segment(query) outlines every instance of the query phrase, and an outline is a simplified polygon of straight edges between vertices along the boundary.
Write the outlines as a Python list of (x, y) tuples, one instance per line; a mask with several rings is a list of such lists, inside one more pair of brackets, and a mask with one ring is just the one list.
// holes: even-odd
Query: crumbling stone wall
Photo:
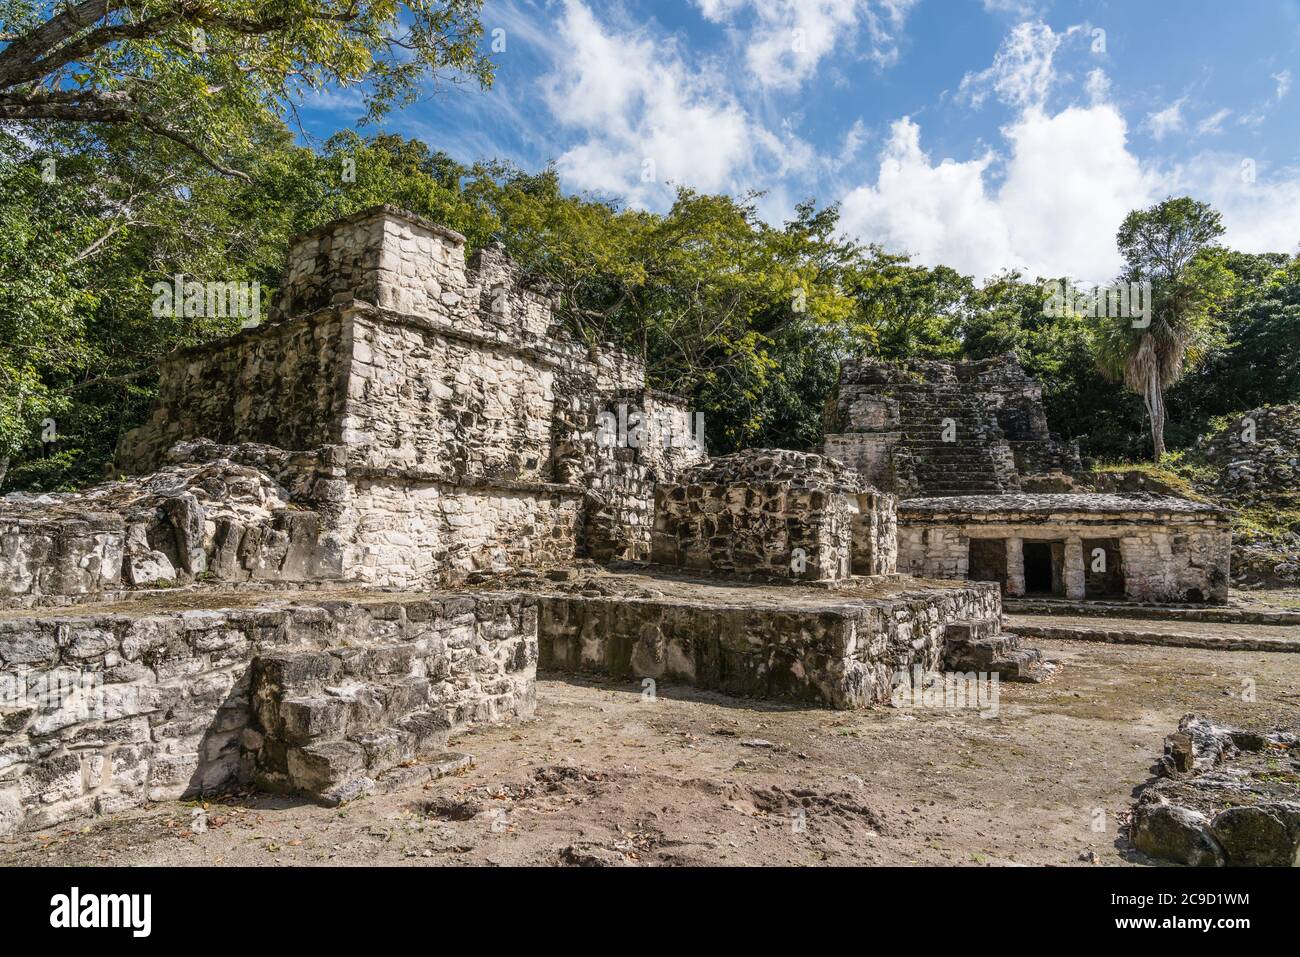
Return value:
[(917, 360), (898, 366), (875, 360), (850, 360), (842, 364), (837, 392), (826, 408), (824, 452), (857, 470), (868, 483), (905, 497), (1003, 493), (1021, 490), (1023, 478), (1050, 473), (1065, 476), (1079, 468), (1077, 447), (1063, 443), (1048, 430), (1040, 384), (1027, 375), (1011, 355), (984, 360), (953, 363)]
[(344, 314), (335, 309), (308, 314), (295, 323), (266, 324), (236, 333), (228, 339), (184, 350), (164, 361), (158, 385), (158, 398), (147, 422), (120, 439), (113, 472), (134, 475), (149, 473), (165, 464), (169, 450), (178, 442), (205, 439), (227, 445), (259, 443), (285, 450), (309, 450), (341, 442), (339, 428), (347, 398), (347, 384), (342, 374), (349, 348)]
[[(1104, 564), (1119, 561), (1125, 596), (1134, 601), (1227, 601), (1231, 556), (1231, 515), (1216, 506), (1168, 497), (1142, 494), (1124, 495), (1024, 494), (1020, 495), (954, 497), (904, 500), (899, 506), (899, 569), (905, 573), (931, 578), (966, 578), (970, 573), (971, 541), (979, 539), (1001, 542), (1005, 545), (1004, 584), (1008, 595), (1026, 594), (1025, 542), (1056, 543), (1061, 553), (1058, 568), (1062, 597), (1079, 600), (1089, 596), (1088, 579), (1100, 547)], [(1101, 542), (1118, 540), (1119, 555), (1107, 551)]]
[(888, 702), (895, 674), (918, 667), (926, 673), (943, 667), (949, 624), (960, 621), (986, 622), (988, 634), (997, 634), (1001, 605), (996, 586), (981, 582), (951, 587), (900, 587), (878, 597), (831, 594), (816, 601), (805, 594), (778, 595), (767, 591), (768, 602), (727, 594), (724, 588), (701, 587), (691, 594), (649, 598), (549, 594), (543, 597), (539, 631), (541, 669), (595, 673), (625, 679), (634, 677), (684, 683), (742, 696), (793, 699), (845, 710)]
[(77, 493), (11, 494), (0, 500), (0, 602), (11, 605), (58, 597), (95, 598), (129, 587), (163, 587), (200, 581), (305, 581), (339, 576), (342, 556), (337, 543), (323, 532), (321, 516), (276, 480), (287, 477), (300, 489), (314, 488), (333, 471), (328, 456), (288, 456), (278, 450), (254, 446), (224, 448), (210, 444), (177, 446), (165, 467), (140, 481), (112, 482)]
[(655, 528), (652, 538), (652, 557), (655, 562), (736, 574), (757, 574), (789, 579), (832, 581), (854, 574), (879, 574), (893, 571), (892, 498), (863, 487), (855, 474), (833, 460), (813, 454), (761, 449), (744, 451), (689, 468), (677, 484), (661, 484), (656, 490)]
[[(0, 830), (44, 827), (75, 817), (211, 791), (231, 783), (276, 775), (281, 786), (324, 797), (335, 787), (354, 795), (388, 768), (445, 742), (472, 722), (496, 722), (531, 713), (535, 701), (536, 602), (516, 595), (484, 593), (394, 602), (310, 602), (218, 610), (9, 618), (0, 622)], [(280, 698), (271, 692), (271, 675), (293, 672), (287, 659), (322, 679), (315, 684), (279, 680)], [(249, 700), (255, 675), (263, 676), (257, 701)]]

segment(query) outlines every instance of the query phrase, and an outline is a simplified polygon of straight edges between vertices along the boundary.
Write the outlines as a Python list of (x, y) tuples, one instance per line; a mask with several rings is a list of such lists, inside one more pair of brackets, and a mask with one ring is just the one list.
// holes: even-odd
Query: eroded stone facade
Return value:
[(893, 497), (864, 486), (853, 471), (821, 455), (762, 449), (734, 453), (688, 469), (680, 482), (657, 487), (652, 555), (655, 562), (733, 574), (752, 574), (805, 581), (837, 581), (853, 575), (891, 574), (895, 569)]
[(838, 387), (826, 410), (824, 452), (853, 468), (872, 486), (907, 497), (1007, 493), (1051, 476), (1068, 485), (1068, 474), (1079, 467), (1077, 447), (1060, 441), (1048, 428), (1040, 384), (1025, 373), (1012, 356), (1001, 356), (993, 359), (953, 363), (917, 360), (899, 366), (868, 358), (843, 362)]
[[(303, 508), (317, 508), (319, 494), (331, 499), (326, 531), (340, 541), (340, 575), (370, 584), (410, 587), (454, 580), (472, 572), (569, 561), (590, 551), (600, 558), (647, 558), (654, 485), (704, 457), (703, 447), (690, 443), (689, 413), (680, 399), (647, 388), (641, 363), (611, 348), (591, 353), (553, 321), (551, 292), (519, 270), (498, 247), (487, 247), (465, 262), (462, 236), (387, 206), (319, 228), (296, 240), (270, 322), (218, 344), (190, 351), (164, 367), (158, 405), (149, 422), (123, 439), (118, 464), (128, 472), (155, 469), (175, 442), (202, 437), (225, 443), (261, 442), (289, 450), (326, 449), (341, 459), (343, 472), (302, 499)], [(602, 416), (626, 416), (628, 407), (646, 418), (655, 441), (633, 446), (621, 434), (602, 442)]]
[[(110, 812), (154, 801), (210, 792), (232, 783), (276, 776), (286, 788), (319, 795), (345, 785), (364, 788), (391, 767), (445, 745), (448, 738), (473, 722), (491, 722), (532, 713), (536, 662), (536, 602), (517, 595), (478, 594), (391, 601), (305, 601), (206, 611), (26, 616), (0, 622), (0, 834), (21, 826), (42, 827), (82, 814)], [(271, 676), (312, 674), (320, 681), (279, 681), (286, 694), (274, 699)], [(334, 756), (333, 775), (320, 766)], [(260, 675), (256, 702), (249, 692)]]

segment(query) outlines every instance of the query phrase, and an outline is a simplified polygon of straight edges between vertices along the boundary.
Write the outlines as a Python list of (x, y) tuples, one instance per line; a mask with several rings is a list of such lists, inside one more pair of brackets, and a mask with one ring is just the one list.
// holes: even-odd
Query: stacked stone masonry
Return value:
[[(569, 337), (553, 319), (550, 289), (520, 271), (497, 246), (486, 247), (465, 263), (463, 237), (401, 211), (382, 206), (315, 230), (295, 241), (270, 322), (218, 344), (190, 350), (163, 368), (159, 403), (149, 422), (125, 437), (119, 450), (119, 468), (136, 473), (157, 468), (175, 442), (204, 438), (231, 445), (253, 442), (342, 458), (342, 471), (299, 503), (315, 510), (318, 491), (333, 503), (324, 531), (339, 542), (339, 575), (371, 584), (407, 587), (453, 580), (475, 571), (570, 561), (591, 551), (601, 558), (644, 558), (648, 555), (654, 484), (703, 457), (680, 399), (647, 389), (641, 363), (611, 348), (594, 353)], [(626, 419), (628, 407), (644, 416), (652, 441), (633, 446), (626, 430), (607, 436), (606, 419)]]
[(853, 471), (819, 455), (777, 450), (746, 450), (687, 469), (680, 484), (661, 484), (656, 490), (655, 526), (652, 538), (652, 558), (658, 563), (732, 574), (753, 574), (793, 580), (834, 581), (857, 575), (887, 574), (895, 571), (894, 498), (863, 486)]
[(981, 361), (952, 363), (916, 360), (900, 367), (876, 360), (852, 360), (842, 363), (837, 393), (827, 405), (824, 452), (857, 470), (869, 484), (904, 497), (991, 494), (1020, 491), (1026, 478), (1054, 474), (1063, 478), (1079, 468), (1077, 447), (1064, 443), (1049, 431), (1039, 383), (1027, 375), (1010, 355)]
[(535, 702), (537, 601), (517, 595), (483, 593), (397, 601), (274, 602), (254, 607), (136, 614), (93, 613), (0, 619), (0, 835), (21, 826), (38, 829), (83, 814), (110, 812), (154, 801), (207, 793), (237, 782), (255, 781), (325, 799), (361, 793), (387, 770), (445, 746), (447, 739), (473, 723), (493, 723), (531, 714)]
[(1001, 603), (996, 587), (986, 583), (940, 586), (906, 582), (876, 586), (863, 594), (781, 594), (777, 589), (749, 599), (720, 585), (699, 584), (690, 594), (647, 597), (548, 594), (543, 598), (539, 635), (540, 666), (544, 669), (682, 683), (741, 696), (795, 700), (844, 710), (888, 702), (898, 675), (919, 667), (925, 673), (944, 667), (949, 625), (959, 621), (982, 621), (987, 635), (998, 634)]

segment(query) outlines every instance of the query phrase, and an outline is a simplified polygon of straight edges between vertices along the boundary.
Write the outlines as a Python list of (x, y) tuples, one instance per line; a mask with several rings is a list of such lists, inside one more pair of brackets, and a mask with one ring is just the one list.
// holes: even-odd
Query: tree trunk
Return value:
[(3, 485), (9, 464), (9, 457), (2, 457), (0, 460), (0, 491), (3, 491)]
[(1158, 465), (1165, 453), (1164, 431), (1165, 421), (1165, 404), (1157, 370), (1153, 369), (1148, 376), (1144, 399), (1150, 422), (1151, 435), (1153, 444), (1153, 461)]

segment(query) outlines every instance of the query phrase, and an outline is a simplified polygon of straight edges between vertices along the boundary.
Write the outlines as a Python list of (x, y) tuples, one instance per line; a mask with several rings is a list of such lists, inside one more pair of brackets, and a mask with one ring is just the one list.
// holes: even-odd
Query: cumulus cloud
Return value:
[(718, 70), (706, 63), (688, 65), (671, 42), (638, 33), (624, 33), (606, 29), (581, 0), (567, 0), (557, 29), (564, 53), (555, 58), (554, 70), (545, 81), (545, 99), (555, 119), (578, 132), (579, 141), (557, 158), (557, 168), (575, 188), (622, 197), (635, 205), (652, 205), (666, 196), (668, 182), (685, 183), (707, 191), (736, 190), (738, 179), (752, 177), (756, 163), (769, 162), (777, 172), (787, 171), (809, 154), (805, 144), (776, 136), (756, 122), (739, 102)]
[(1013, 267), (1031, 277), (1069, 275), (1090, 283), (1109, 282), (1122, 266), (1113, 238), (1126, 213), (1174, 195), (1189, 195), (1210, 203), (1223, 214), (1228, 245), (1247, 252), (1295, 251), (1300, 234), (1300, 169), (1257, 170), (1251, 160), (1229, 153), (1204, 153), (1182, 164), (1143, 163), (1129, 148), (1127, 122), (1112, 103), (1096, 103), (1088, 107), (1071, 106), (1053, 114), (1035, 106), (1028, 109), (1003, 130), (1004, 146), (965, 160), (932, 158), (922, 147), (922, 129), (908, 117), (895, 122), (880, 155), (880, 170), (875, 181), (852, 189), (843, 202), (845, 227), (861, 238), (909, 253), (927, 265), (947, 264), (981, 279)]
[[(1006, 153), (986, 152), (970, 160), (933, 160), (920, 146), (920, 128), (908, 118), (894, 124), (889, 141), (880, 155), (881, 168), (876, 182), (853, 190), (844, 200), (845, 225), (861, 236), (911, 253), (927, 264), (944, 263), (982, 278), (1006, 268), (1020, 268), (1031, 276), (1074, 275), (1102, 281), (1116, 273), (1119, 263), (1112, 239), (1125, 213), (1144, 202), (1155, 186), (1125, 147), (1125, 121), (1111, 105), (1086, 107), (1070, 107), (1054, 115), (1032, 107), (1004, 130)], [(998, 184), (994, 172), (1004, 173)]]
[(918, 0), (694, 0), (702, 15), (713, 22), (729, 24), (742, 40), (747, 69), (762, 87), (795, 89), (815, 73), (819, 63), (839, 45), (852, 45), (860, 35), (865, 35), (868, 57), (881, 66), (892, 65), (899, 56), (899, 38), (908, 13)]

